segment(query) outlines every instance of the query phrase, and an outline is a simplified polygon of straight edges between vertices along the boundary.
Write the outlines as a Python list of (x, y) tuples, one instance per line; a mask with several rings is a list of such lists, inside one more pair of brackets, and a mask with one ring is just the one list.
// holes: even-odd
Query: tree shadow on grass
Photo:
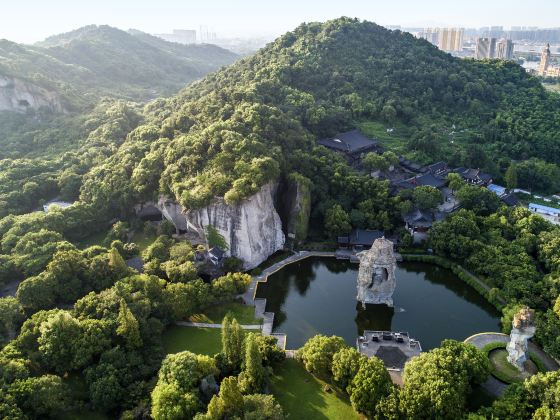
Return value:
[(275, 374), (272, 381), (272, 392), (282, 406), (287, 417), (309, 420), (313, 419), (358, 418), (342, 393), (330, 385), (330, 392), (324, 390), (325, 383), (307, 372), (300, 363), (294, 360), (287, 359), (283, 364), (275, 369)]

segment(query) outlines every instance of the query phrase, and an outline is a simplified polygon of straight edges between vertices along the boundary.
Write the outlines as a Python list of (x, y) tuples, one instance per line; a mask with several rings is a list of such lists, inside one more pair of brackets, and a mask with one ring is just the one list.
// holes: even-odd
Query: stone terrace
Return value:
[(357, 348), (359, 352), (369, 357), (375, 356), (380, 358), (385, 364), (388, 369), (393, 369), (402, 370), (406, 361), (420, 354), (422, 350), (420, 342), (414, 339), (410, 338), (407, 332), (373, 331), (365, 330), (363, 336), (358, 337), (357, 342)]

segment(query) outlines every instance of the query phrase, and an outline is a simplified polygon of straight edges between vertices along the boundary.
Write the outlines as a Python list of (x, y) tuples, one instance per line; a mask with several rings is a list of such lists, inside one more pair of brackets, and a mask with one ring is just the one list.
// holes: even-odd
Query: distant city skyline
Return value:
[(386, 26), (417, 27), (454, 27), (475, 28), (489, 26), (517, 26), (549, 28), (559, 27), (560, 3), (547, 0), (520, 1), (516, 0), (472, 0), (468, 1), (416, 0), (396, 0), (391, 2), (375, 0), (347, 0), (343, 2), (328, 0), (283, 0), (279, 1), (253, 0), (215, 0), (207, 2), (187, 0), (98, 0), (94, 1), (54, 0), (46, 1), (42, 0), (12, 1), (6, 0), (2, 7), (2, 16), (0, 28), (0, 38), (23, 43), (37, 42), (51, 35), (69, 31), (90, 24), (105, 24), (126, 30), (132, 28), (151, 33), (168, 33), (175, 29), (199, 29), (200, 25), (208, 27), (220, 37), (232, 37), (276, 36), (293, 29), (302, 22), (323, 21), (342, 16), (356, 17)]

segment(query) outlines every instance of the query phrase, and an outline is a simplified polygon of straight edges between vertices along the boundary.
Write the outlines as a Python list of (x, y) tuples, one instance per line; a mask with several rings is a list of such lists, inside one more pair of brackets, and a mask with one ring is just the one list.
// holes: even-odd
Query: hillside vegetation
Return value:
[(99, 98), (100, 95), (117, 96), (137, 100), (144, 100), (174, 93), (186, 84), (235, 61), (237, 56), (229, 51), (212, 45), (182, 45), (168, 42), (138, 31), (125, 32), (108, 26), (98, 26), (92, 25), (64, 34), (51, 37), (41, 43), (31, 46), (18, 44), (4, 40), (0, 41), (0, 75), (7, 75), (25, 79), (57, 91), (67, 100), (67, 106), (74, 107), (91, 102), (88, 97)]
[[(19, 80), (23, 88), (39, 86), (41, 92), (49, 92), (60, 102), (64, 112), (43, 107), (22, 112), (0, 111), (0, 178), (3, 182), (0, 188), (0, 214), (21, 213), (36, 208), (39, 202), (59, 195), (68, 199), (77, 198), (81, 176), (113, 154), (125, 137), (141, 120), (139, 104), (124, 100), (142, 101), (176, 92), (190, 82), (235, 60), (237, 55), (213, 45), (182, 45), (168, 42), (138, 31), (125, 32), (108, 26), (88, 26), (65, 34), (54, 36), (34, 46), (17, 44), (6, 40), (0, 40), (0, 80)], [(4, 86), (0, 82), (0, 110), (3, 95), (18, 87), (13, 83)]]
[[(380, 359), (363, 357), (340, 338), (315, 336), (296, 356), (319, 381), (285, 364), (268, 383), (284, 356), (271, 337), (248, 334), (228, 315), (223, 319), (222, 350), (213, 357), (184, 352), (165, 356), (163, 332), (177, 322), (233, 304), (233, 299), (248, 290), (251, 275), (231, 272), (208, 283), (197, 277), (203, 274), (194, 262), (200, 249), (170, 236), (175, 228), (167, 222), (160, 224), (160, 235), (139, 254), (139, 244), (127, 243), (132, 232), (154, 238), (156, 227), (135, 217), (132, 206), (165, 193), (189, 209), (202, 207), (221, 195), (232, 205), (258, 191), (264, 183), (289, 178), (310, 189), (310, 236), (320, 242), (358, 228), (398, 232), (404, 214), (421, 201), (432, 202), (433, 191), (418, 188), (411, 194), (390, 195), (388, 183), (351, 168), (343, 156), (314, 145), (316, 138), (358, 126), (376, 133), (393, 124), (400, 145), (417, 159), (480, 166), (498, 176), (506, 168), (515, 168), (517, 176), (551, 188), (549, 180), (558, 174), (560, 109), (558, 95), (546, 92), (537, 80), (512, 63), (457, 60), (422, 40), (366, 22), (344, 18), (327, 22), (303, 24), (257, 53), (184, 88), (177, 96), (141, 104), (127, 99), (145, 91), (142, 69), (131, 70), (129, 80), (111, 60), (119, 58), (127, 65), (159, 46), (176, 56), (182, 48), (142, 34), (117, 32), (119, 39), (113, 47), (98, 47), (114, 30), (93, 27), (51, 38), (37, 47), (8, 46), (33, 53), (49, 51), (48, 56), (35, 59), (42, 75), (77, 77), (75, 82), (28, 75), (80, 95), (85, 112), (54, 117), (44, 112), (0, 116), (0, 286), (20, 282), (15, 296), (0, 299), (0, 395), (0, 418), (50, 418), (90, 410), (116, 418), (210, 418), (283, 419), (282, 408), (263, 390), (272, 390), (293, 418), (306, 410), (285, 395), (284, 382), (293, 382), (295, 393), (321, 405), (314, 414), (349, 413), (348, 399), (354, 411), (370, 418), (464, 418), (472, 390), (487, 379), (488, 359), (471, 345), (445, 340), (439, 348), (422, 354), (405, 367), (403, 388), (394, 387)], [(506, 329), (522, 304), (536, 309), (537, 341), (551, 356), (560, 357), (560, 228), (520, 207), (506, 208), (488, 189), (461, 185), (456, 192), (464, 208), (432, 227), (427, 246), (448, 266), (459, 264), (490, 285), (488, 300), (503, 308), (503, 325)], [(476, 418), (558, 418), (559, 372), (541, 374), (509, 390), (491, 407), (482, 407)], [(78, 71), (99, 73), (99, 85), (89, 84), (60, 61), (74, 49)], [(34, 211), (43, 201), (55, 197), (78, 202), (64, 209)], [(144, 259), (144, 274), (136, 274), (124, 261), (135, 256)], [(126, 44), (136, 39), (152, 47), (128, 54)], [(206, 352), (218, 342), (215, 335), (192, 350)], [(105, 99), (109, 82), (124, 89)], [(172, 75), (159, 81), (157, 89), (174, 81)], [(385, 154), (382, 159), (387, 165), (398, 157)], [(219, 385), (219, 394), (212, 396), (214, 378)], [(453, 131), (461, 132), (460, 140), (451, 141)], [(166, 74), (160, 62), (148, 62)]]
[[(94, 201), (100, 198), (98, 186), (111, 183), (117, 177), (130, 193), (118, 196), (139, 199), (158, 192), (175, 196), (187, 209), (203, 206), (217, 196), (224, 196), (227, 202), (234, 203), (252, 194), (271, 179), (296, 171), (314, 181), (317, 202), (324, 202), (326, 192), (336, 181), (332, 155), (313, 147), (315, 138), (350, 128), (363, 121), (390, 121), (407, 125), (410, 139), (408, 146), (418, 157), (433, 160), (443, 158), (454, 164), (469, 164), (486, 168), (499, 177), (513, 159), (520, 160), (533, 156), (557, 163), (560, 159), (560, 98), (547, 93), (538, 80), (526, 74), (520, 66), (510, 62), (459, 60), (408, 34), (389, 30), (372, 23), (343, 18), (325, 23), (304, 24), (281, 37), (253, 56), (242, 60), (185, 89), (175, 97), (154, 103), (147, 108), (146, 124), (137, 129), (114, 158), (91, 174), (83, 190), (83, 198)], [(454, 127), (464, 127), (462, 142), (449, 142), (441, 133)], [(133, 149), (136, 157), (129, 167), (116, 165)]]

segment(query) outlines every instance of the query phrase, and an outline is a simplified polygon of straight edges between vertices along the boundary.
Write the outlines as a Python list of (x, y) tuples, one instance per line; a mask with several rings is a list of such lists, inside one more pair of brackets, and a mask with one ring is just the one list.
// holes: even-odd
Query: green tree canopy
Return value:
[(345, 234), (349, 233), (351, 229), (350, 218), (347, 212), (343, 209), (341, 205), (335, 204), (325, 212), (325, 229), (327, 233), (330, 237), (334, 237)]

